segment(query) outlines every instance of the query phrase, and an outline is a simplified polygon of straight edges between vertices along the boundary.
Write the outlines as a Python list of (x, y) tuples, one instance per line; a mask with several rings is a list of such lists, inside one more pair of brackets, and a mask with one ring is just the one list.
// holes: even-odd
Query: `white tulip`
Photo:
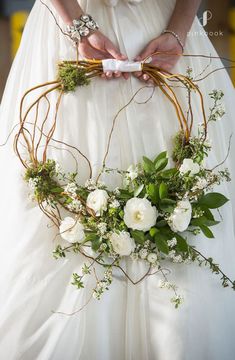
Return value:
[(144, 198), (139, 198), (135, 197), (128, 200), (125, 207), (124, 208), (124, 221), (128, 228), (145, 231), (148, 231), (151, 227), (155, 225), (158, 214), (157, 210), (155, 206), (152, 206), (151, 202), (148, 199)]
[(71, 243), (79, 242), (79, 243), (83, 241), (85, 238), (84, 228), (82, 224), (77, 220), (76, 220), (71, 217), (65, 217), (63, 221), (62, 221), (59, 229), (61, 237), (65, 240)]

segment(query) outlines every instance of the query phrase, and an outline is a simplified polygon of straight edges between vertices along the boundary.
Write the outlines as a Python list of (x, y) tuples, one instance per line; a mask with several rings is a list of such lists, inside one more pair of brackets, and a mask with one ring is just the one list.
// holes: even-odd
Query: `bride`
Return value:
[[(76, 52), (72, 42), (77, 42), (80, 58), (110, 59), (140, 61), (157, 51), (169, 54), (152, 56), (151, 63), (165, 70), (185, 74), (190, 67), (194, 74), (199, 76), (208, 66), (212, 71), (223, 66), (218, 58), (212, 62), (202, 57), (178, 56), (182, 54), (216, 56), (215, 51), (195, 16), (201, 0), (43, 0), (36, 0), (24, 31), (21, 45), (11, 70), (2, 101), (0, 117), (0, 142), (6, 144), (0, 148), (1, 177), (0, 228), (0, 351), (2, 360), (146, 360), (233, 360), (235, 350), (235, 295), (231, 289), (222, 289), (218, 278), (205, 267), (172, 264), (170, 280), (178, 285), (185, 299), (180, 308), (176, 309), (170, 304), (168, 291), (159, 288), (157, 276), (151, 276), (135, 286), (117, 273), (115, 281), (101, 299), (88, 301), (94, 284), (88, 281), (83, 291), (77, 291), (71, 284), (71, 274), (80, 271), (84, 261), (82, 256), (69, 256), (55, 261), (52, 256), (56, 230), (48, 224), (48, 220), (28, 198), (28, 189), (22, 177), (22, 165), (14, 154), (11, 139), (4, 143), (12, 128), (18, 124), (20, 99), (29, 88), (56, 77), (56, 65), (60, 60), (76, 59)], [(171, 138), (178, 130), (175, 114), (160, 90), (156, 88), (149, 101), (145, 102), (152, 90), (152, 80), (140, 71), (128, 72), (113, 69), (105, 71), (88, 86), (63, 97), (55, 137), (80, 148), (89, 159), (95, 175), (99, 173), (113, 118), (121, 107), (126, 104), (139, 88), (147, 85), (132, 104), (121, 113), (110, 148), (107, 166), (126, 169), (129, 165), (140, 161), (143, 155), (151, 157), (171, 147)], [(235, 204), (234, 189), (230, 184), (220, 186), (220, 191), (231, 200), (219, 211), (223, 221), (214, 228), (215, 239), (206, 239), (202, 236), (197, 236), (197, 247), (213, 258), (230, 277), (235, 277), (235, 241), (233, 223)], [(234, 90), (225, 69), (212, 74), (200, 83), (200, 88), (206, 99), (208, 94), (216, 88), (225, 92), (226, 115), (210, 130), (209, 135), (213, 145), (213, 156), (207, 160), (211, 166), (221, 162), (226, 156), (229, 138), (234, 129), (232, 114), (234, 103)], [(86, 34), (74, 34), (72, 41), (59, 30), (73, 24), (83, 14), (90, 14), (97, 24), (96, 28)], [(50, 148), (50, 156), (56, 158), (68, 172), (73, 168), (73, 161), (67, 152)], [(138, 277), (143, 271), (143, 263), (139, 262), (127, 263), (128, 271)], [(89, 176), (83, 158), (79, 162), (79, 182), (84, 183)], [(225, 162), (235, 180), (235, 166), (230, 157)], [(112, 187), (118, 186), (118, 179), (108, 176), (104, 179)], [(84, 309), (72, 316), (63, 314), (75, 312), (79, 307)], [(196, 121), (200, 122), (200, 111), (195, 110)], [(208, 111), (211, 104), (205, 99), (205, 106)], [(235, 145), (232, 137), (231, 148)]]

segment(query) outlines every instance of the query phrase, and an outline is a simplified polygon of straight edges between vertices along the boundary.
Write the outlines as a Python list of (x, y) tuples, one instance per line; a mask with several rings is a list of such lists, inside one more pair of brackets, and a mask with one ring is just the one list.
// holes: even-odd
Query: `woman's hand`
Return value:
[[(167, 33), (163, 34), (149, 42), (148, 44), (142, 51), (134, 60), (137, 61), (143, 61), (147, 57), (152, 55), (153, 53), (158, 52), (169, 53), (167, 54), (160, 54), (152, 56), (151, 64), (164, 70), (169, 71), (173, 68), (179, 59), (183, 52), (183, 50), (181, 46), (177, 40), (172, 34)], [(152, 83), (152, 81), (149, 76), (140, 72), (134, 72), (134, 76), (138, 77), (139, 79), (147, 82)]]
[[(80, 43), (78, 48), (79, 52), (84, 58), (93, 59), (102, 59), (113, 58), (119, 60), (127, 60), (127, 57), (121, 53), (119, 49), (104, 35), (100, 31), (96, 31), (86, 37), (83, 37)], [(108, 71), (100, 76), (107, 79), (120, 77), (122, 74), (125, 79), (129, 78), (129, 73), (114, 72)]]

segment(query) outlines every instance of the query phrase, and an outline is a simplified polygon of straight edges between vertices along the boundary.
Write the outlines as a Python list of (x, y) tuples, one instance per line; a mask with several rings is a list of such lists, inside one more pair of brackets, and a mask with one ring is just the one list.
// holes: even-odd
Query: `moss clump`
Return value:
[(175, 163), (180, 164), (184, 159), (185, 158), (192, 158), (193, 156), (193, 149), (190, 143), (186, 143), (185, 139), (184, 132), (181, 131), (177, 133), (173, 140), (173, 145), (172, 159), (173, 159)]
[(90, 79), (88, 79), (86, 73), (85, 69), (79, 68), (77, 66), (70, 64), (62, 64), (64, 65), (59, 67), (58, 75), (58, 79), (62, 85), (63, 91), (66, 92), (71, 92), (75, 91), (78, 86), (82, 86), (89, 85), (90, 83)]

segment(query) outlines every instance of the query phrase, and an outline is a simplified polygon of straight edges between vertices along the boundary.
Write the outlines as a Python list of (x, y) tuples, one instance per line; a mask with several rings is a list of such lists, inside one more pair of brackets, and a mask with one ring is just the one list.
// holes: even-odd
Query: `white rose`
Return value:
[(176, 207), (173, 212), (170, 216), (168, 222), (171, 229), (175, 232), (181, 232), (185, 231), (188, 227), (191, 220), (192, 214), (192, 207), (190, 202), (186, 199), (178, 202)]
[(126, 205), (124, 208), (124, 221), (126, 225), (130, 228), (145, 231), (149, 230), (151, 227), (155, 225), (158, 214), (156, 207), (151, 205), (151, 203), (148, 199), (144, 198), (140, 198), (134, 197), (127, 201)]
[(198, 163), (195, 162), (191, 159), (186, 159), (188, 158), (184, 159), (182, 164), (179, 169), (179, 170), (182, 175), (188, 172), (190, 172), (190, 175), (194, 175), (198, 173), (200, 171), (200, 167)]
[(110, 241), (112, 245), (114, 252), (122, 256), (128, 256), (134, 251), (135, 247), (136, 246), (133, 237), (132, 239), (129, 233), (125, 231), (121, 231), (120, 233), (113, 232), (110, 236)]
[(88, 207), (95, 211), (96, 216), (100, 216), (102, 212), (103, 211), (107, 210), (108, 194), (105, 190), (99, 189), (97, 189), (93, 191), (88, 195), (86, 203)]
[(65, 240), (71, 243), (79, 242), (79, 243), (83, 241), (85, 238), (84, 228), (82, 224), (77, 220), (76, 220), (71, 217), (65, 217), (63, 221), (62, 221), (59, 229), (61, 237)]

